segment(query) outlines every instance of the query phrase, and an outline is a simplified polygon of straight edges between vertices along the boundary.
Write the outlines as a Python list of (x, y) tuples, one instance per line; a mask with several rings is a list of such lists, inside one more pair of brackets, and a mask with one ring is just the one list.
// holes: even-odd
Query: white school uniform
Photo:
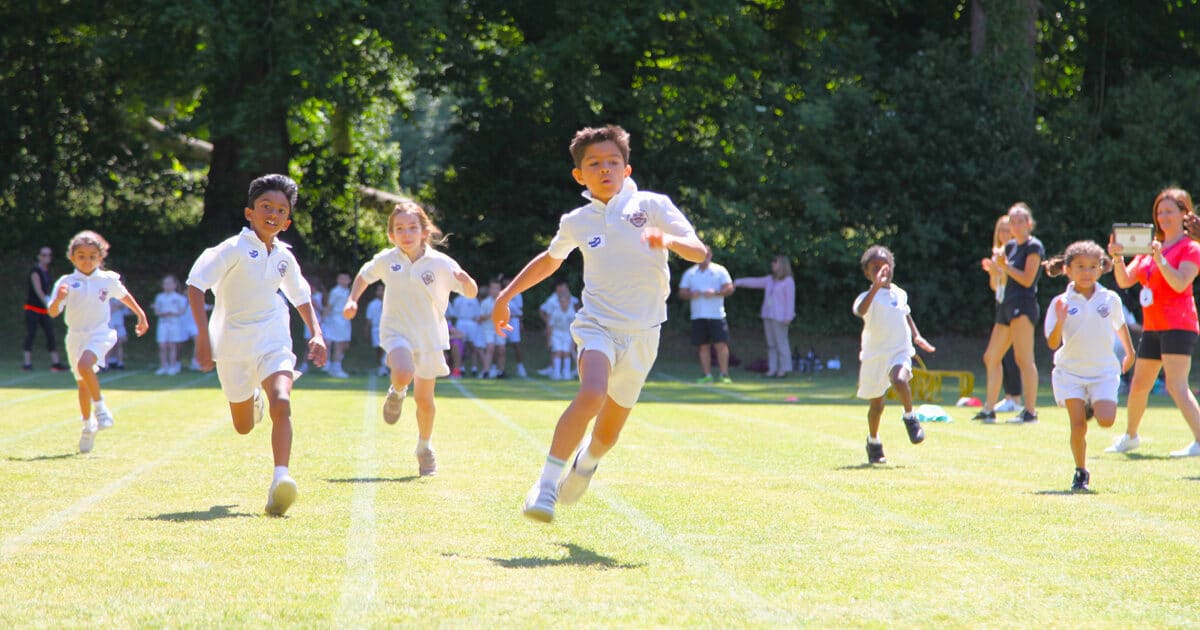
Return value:
[(324, 338), (328, 343), (339, 342), (350, 342), (352, 337), (351, 322), (342, 315), (342, 311), (350, 295), (351, 289), (347, 287), (335, 286), (328, 293), (328, 303), (330, 311), (330, 315), (322, 321), (322, 329)]
[(151, 308), (157, 313), (164, 313), (163, 315), (159, 315), (156, 328), (156, 343), (181, 343), (188, 340), (186, 324), (183, 317), (191, 317), (188, 307), (188, 300), (183, 294), (177, 292), (162, 292), (157, 294)]
[(495, 345), (502, 341), (495, 332), (495, 328), (491, 323), (491, 316), (495, 303), (495, 297), (490, 295), (480, 301), (480, 319), (478, 329), (478, 338), (480, 347), (485, 347), (489, 345)]
[(380, 324), (382, 313), (382, 307), (383, 301), (379, 298), (374, 298), (368, 304), (365, 313), (365, 317), (369, 323), (371, 343), (372, 347), (380, 347)]
[(450, 292), (462, 294), (466, 289), (454, 274), (462, 271), (458, 263), (445, 254), (429, 247), (417, 261), (412, 261), (396, 246), (379, 253), (360, 268), (359, 276), (369, 283), (378, 280), (385, 282), (385, 289), (380, 320), (380, 346), (388, 353), (398, 348), (408, 348), (413, 354), (416, 377), (430, 379), (449, 374), (444, 351), (449, 349), (449, 332), (445, 316)]
[[(856, 396), (863, 399), (872, 399), (882, 397), (891, 385), (890, 372), (893, 367), (901, 365), (901, 372), (911, 377), (912, 358), (915, 353), (908, 321), (910, 310), (906, 291), (894, 284), (886, 288), (880, 287), (863, 317), (864, 324), (861, 339), (859, 384)], [(869, 292), (862, 292), (855, 300), (852, 309), (857, 314), (858, 308)]]
[(1113, 349), (1116, 333), (1125, 323), (1121, 301), (1117, 294), (1097, 284), (1090, 300), (1076, 291), (1072, 282), (1064, 293), (1054, 298), (1048, 308), (1044, 324), (1044, 334), (1048, 337), (1057, 324), (1056, 304), (1065, 299), (1067, 305), (1067, 313), (1062, 332), (1062, 344), (1054, 353), (1054, 368), (1052, 372), (1052, 384), (1056, 402), (1061, 406), (1071, 397), (1094, 403), (1100, 400), (1117, 401), (1120, 381), (1120, 363)]
[(85, 275), (78, 271), (60, 277), (51, 289), (50, 296), (56, 296), (60, 286), (68, 286), (68, 292), (61, 305), (68, 331), (65, 341), (69, 364), (73, 375), (77, 381), (83, 379), (78, 370), (78, 362), (84, 352), (89, 350), (97, 357), (96, 370), (106, 365), (105, 358), (117, 341), (117, 332), (108, 326), (112, 316), (109, 300), (120, 300), (129, 294), (116, 272), (98, 269), (90, 275)]
[[(506, 331), (506, 343), (511, 344), (517, 344), (521, 342), (521, 322), (523, 315), (523, 297), (521, 293), (517, 293), (510, 298), (509, 305), (510, 316), (509, 317), (509, 324), (513, 329), (510, 331)], [(484, 325), (491, 325), (488, 321)]]
[(548, 316), (548, 327), (550, 331), (549, 344), (551, 352), (569, 353), (571, 349), (571, 328), (576, 316), (576, 311), (574, 305), (570, 303), (564, 311), (555, 299), (555, 305), (545, 311)]
[(131, 312), (122, 302), (115, 300), (110, 300), (111, 311), (108, 326), (116, 332), (118, 340), (122, 340), (127, 339), (127, 329), (125, 319)]
[(696, 235), (693, 226), (666, 195), (638, 190), (633, 178), (626, 178), (622, 190), (606, 204), (594, 199), (587, 190), (582, 194), (590, 203), (564, 215), (547, 253), (556, 260), (563, 260), (575, 249), (580, 249), (584, 262), (583, 305), (571, 329), (579, 351), (596, 350), (605, 353), (611, 364), (608, 395), (621, 406), (628, 408), (635, 404), (657, 354), (660, 326), (667, 318), (666, 300), (671, 288), (667, 248), (651, 248), (641, 239), (645, 227), (655, 227), (672, 236), (689, 237)]
[(311, 301), (310, 289), (289, 246), (276, 238), (269, 254), (265, 245), (251, 229), (245, 227), (240, 233), (204, 251), (195, 262), (186, 283), (203, 291), (212, 290), (216, 301), (208, 324), (213, 356), (223, 391), (230, 402), (240, 402), (250, 399), (263, 380), (276, 372), (294, 369), (295, 362), (289, 326), (281, 326), (280, 307), (276, 294), (280, 290), (295, 307)]
[(455, 327), (463, 333), (465, 342), (478, 347), (479, 329), (478, 319), (480, 311), (480, 302), (477, 298), (460, 295), (453, 299), (453, 312), (455, 319)]

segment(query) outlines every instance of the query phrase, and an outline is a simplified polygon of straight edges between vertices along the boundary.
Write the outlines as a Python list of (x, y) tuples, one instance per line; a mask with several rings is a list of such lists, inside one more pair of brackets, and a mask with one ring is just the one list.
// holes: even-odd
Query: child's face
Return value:
[(1009, 223), (1005, 222), (998, 225), (996, 229), (996, 235), (997, 239), (1001, 244), (1006, 243), (1013, 238), (1012, 232)]
[(1070, 280), (1074, 282), (1076, 291), (1090, 293), (1102, 273), (1101, 261), (1097, 257), (1082, 255), (1076, 255), (1071, 260), (1067, 268), (1066, 274)]
[(349, 286), (351, 281), (349, 274), (344, 273), (340, 273), (337, 277), (337, 282), (339, 286), (344, 288)]
[(177, 283), (174, 277), (165, 277), (162, 282), (162, 289), (166, 292), (175, 292), (177, 288)]
[(488, 294), (494, 296), (498, 296), (501, 290), (501, 286), (499, 282), (489, 282), (488, 289)]
[(384, 287), (381, 282), (381, 284), (377, 286), (376, 291), (376, 297), (380, 299), (384, 298)]
[(1023, 212), (1014, 212), (1009, 214), (1009, 227), (1012, 237), (1019, 240), (1027, 238), (1032, 228), (1029, 216)]
[(864, 274), (868, 280), (874, 283), (879, 276), (881, 270), (887, 269), (881, 286), (886, 287), (890, 286), (891, 274), (891, 268), (887, 260), (883, 258), (873, 258), (867, 265), (864, 270)]
[(578, 183), (585, 186), (594, 198), (602, 202), (606, 203), (622, 190), (624, 181), (631, 173), (631, 166), (627, 164), (617, 144), (611, 140), (589, 145), (586, 149), (579, 167), (572, 170), (572, 174)]
[(278, 233), (285, 231), (291, 224), (290, 216), (291, 208), (289, 200), (282, 192), (272, 190), (264, 193), (254, 200), (254, 206), (245, 209), (245, 219), (251, 223), (251, 228), (264, 243), (270, 243)]
[(398, 247), (406, 254), (418, 252), (425, 239), (425, 233), (421, 225), (420, 218), (414, 214), (398, 214), (393, 217), (392, 226), (388, 234), (388, 240)]
[(103, 260), (99, 248), (93, 245), (81, 245), (76, 247), (70, 252), (69, 259), (77, 270), (85, 275), (90, 275), (98, 268)]
[(556, 285), (555, 290), (556, 294), (561, 298), (569, 297), (570, 294), (569, 285), (565, 284)]

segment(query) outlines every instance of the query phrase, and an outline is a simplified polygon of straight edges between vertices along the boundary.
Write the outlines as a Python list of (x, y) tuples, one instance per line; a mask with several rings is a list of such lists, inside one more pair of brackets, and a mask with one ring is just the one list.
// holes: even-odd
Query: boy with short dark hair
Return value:
[(864, 326), (861, 339), (860, 368), (857, 397), (869, 400), (868, 421), (869, 434), (866, 449), (870, 464), (886, 463), (878, 431), (884, 406), (884, 397), (889, 387), (894, 388), (904, 408), (903, 418), (910, 441), (914, 444), (921, 443), (925, 438), (923, 430), (913, 412), (911, 392), (909, 385), (912, 375), (912, 358), (915, 353), (914, 344), (927, 352), (934, 352), (935, 348), (921, 336), (912, 318), (905, 291), (892, 283), (894, 260), (892, 252), (884, 246), (876, 245), (867, 249), (860, 261), (865, 276), (872, 282), (871, 288), (858, 296), (853, 305), (853, 314), (863, 319)]
[[(577, 132), (570, 146), (575, 181), (586, 187), (587, 204), (563, 216), (548, 249), (535, 257), (496, 298), (491, 318), (497, 333), (504, 335), (510, 315), (509, 300), (552, 275), (574, 248), (580, 249), (584, 262), (584, 305), (570, 328), (579, 352), (580, 390), (559, 419), (541, 476), (527, 495), (522, 512), (530, 519), (550, 523), (557, 503), (575, 503), (586, 490), (601, 457), (615, 444), (656, 358), (661, 323), (666, 320), (666, 299), (670, 291), (668, 249), (695, 264), (705, 259), (705, 246), (688, 220), (665, 195), (639, 191), (630, 176), (628, 132), (613, 125), (600, 128), (586, 128)], [(560, 481), (566, 462), (579, 445), (578, 452), (566, 477)], [(596, 419), (590, 439), (579, 447), (591, 419)]]
[[(319, 321), (311, 305), (311, 290), (287, 244), (276, 238), (289, 227), (299, 191), (294, 181), (283, 175), (266, 175), (251, 182), (244, 216), (250, 224), (238, 234), (205, 251), (195, 262), (187, 279), (189, 305), (198, 328), (194, 351), (202, 371), (212, 371), (215, 362), (221, 387), (228, 400), (235, 431), (247, 435), (264, 416), (264, 390), (272, 422), (272, 447), (275, 469), (265, 510), (268, 515), (282, 516), (295, 499), (299, 491), (288, 470), (292, 440), (290, 396), (295, 375), (296, 356), (292, 353), (292, 341), (284, 306), (276, 293), (281, 290), (314, 334), (308, 343), (308, 359), (320, 368), (326, 360), (326, 349)], [(205, 292), (211, 288), (216, 298), (210, 322), (205, 310)]]

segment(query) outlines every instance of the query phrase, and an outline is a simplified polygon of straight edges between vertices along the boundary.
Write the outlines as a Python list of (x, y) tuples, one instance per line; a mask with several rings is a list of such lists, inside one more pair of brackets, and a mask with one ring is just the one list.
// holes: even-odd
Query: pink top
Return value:
[[(1200, 332), (1196, 305), (1193, 296), (1193, 288), (1191, 283), (1180, 293), (1171, 288), (1154, 262), (1151, 255), (1138, 255), (1127, 267), (1129, 276), (1152, 291), (1153, 303), (1143, 307), (1144, 331), (1186, 330)], [(1163, 251), (1164, 259), (1177, 269), (1182, 261), (1188, 261), (1200, 267), (1200, 245), (1186, 237)]]
[(734, 281), (735, 287), (764, 289), (764, 298), (761, 310), (761, 318), (770, 319), (790, 323), (795, 316), (795, 285), (792, 277), (777, 279), (772, 275), (768, 276), (740, 278)]

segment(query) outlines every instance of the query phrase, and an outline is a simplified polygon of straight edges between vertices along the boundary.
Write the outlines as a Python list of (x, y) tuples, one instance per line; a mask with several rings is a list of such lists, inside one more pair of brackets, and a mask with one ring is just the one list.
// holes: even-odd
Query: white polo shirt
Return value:
[(280, 326), (279, 302), (275, 295), (280, 289), (293, 305), (298, 306), (311, 302), (311, 291), (289, 246), (276, 238), (270, 253), (254, 231), (247, 227), (238, 234), (203, 252), (193, 265), (186, 283), (203, 291), (212, 290), (215, 296), (215, 303), (209, 322), (209, 331), (214, 359), (234, 361), (250, 360), (276, 350), (292, 351), (292, 342), (289, 328)]
[[(558, 308), (558, 299), (556, 294), (552, 293), (539, 307), (539, 311), (549, 314), (552, 308)], [(579, 299), (572, 295), (569, 298), (569, 302), (572, 310), (578, 310), (579, 306)]]
[(417, 261), (411, 261), (397, 246), (380, 252), (361, 267), (358, 275), (369, 283), (378, 280), (384, 282), (385, 288), (379, 327), (381, 347), (390, 347), (388, 340), (404, 337), (413, 351), (428, 352), (449, 349), (449, 334), (445, 316), (451, 291), (462, 294), (465, 289), (453, 274), (462, 270), (458, 263), (445, 254), (427, 246), (425, 252)]
[[(863, 317), (864, 325), (861, 337), (860, 360), (864, 362), (882, 355), (891, 357), (905, 351), (910, 356), (915, 354), (910, 330), (907, 319), (910, 313), (906, 291), (894, 284), (886, 288), (880, 287)], [(862, 292), (855, 300), (852, 309), (857, 314), (858, 308), (869, 292)]]
[(1116, 293), (1096, 283), (1094, 292), (1090, 300), (1077, 292), (1072, 282), (1065, 292), (1055, 297), (1048, 307), (1044, 325), (1044, 333), (1047, 337), (1057, 324), (1056, 303), (1065, 299), (1067, 303), (1067, 313), (1062, 332), (1062, 345), (1054, 352), (1054, 363), (1057, 368), (1062, 368), (1074, 376), (1086, 379), (1111, 377), (1120, 374), (1120, 364), (1114, 351), (1115, 332), (1125, 325), (1121, 301)]
[(455, 319), (455, 326), (461, 328), (473, 326), (477, 326), (481, 305), (479, 300), (475, 297), (469, 297), (463, 295), (456, 297), (453, 301), (452, 315)]
[(652, 249), (641, 240), (644, 227), (657, 227), (667, 234), (682, 237), (694, 236), (696, 230), (666, 195), (638, 190), (632, 178), (626, 178), (621, 192), (605, 204), (593, 199), (587, 190), (582, 194), (591, 202), (561, 217), (559, 229), (549, 245), (548, 252), (551, 257), (563, 261), (576, 247), (582, 252), (584, 263), (584, 285), (580, 315), (593, 320), (605, 327), (622, 330), (644, 330), (660, 325), (667, 317), (666, 300), (671, 290), (667, 248)]
[(48, 295), (53, 300), (61, 285), (65, 284), (68, 288), (68, 292), (61, 305), (69, 334), (83, 334), (108, 329), (112, 314), (109, 302), (110, 298), (119, 300), (128, 295), (128, 291), (121, 281), (118, 273), (97, 268), (91, 275), (85, 275), (77, 270), (70, 274), (62, 276), (56, 281)]
[(682, 276), (680, 283), (680, 288), (686, 288), (697, 294), (689, 300), (690, 306), (691, 319), (723, 319), (727, 316), (724, 307), (724, 296), (702, 296), (698, 293), (708, 290), (718, 291), (727, 284), (732, 284), (732, 279), (726, 268), (710, 261), (707, 269), (701, 269), (701, 265), (697, 264), (686, 270)]

